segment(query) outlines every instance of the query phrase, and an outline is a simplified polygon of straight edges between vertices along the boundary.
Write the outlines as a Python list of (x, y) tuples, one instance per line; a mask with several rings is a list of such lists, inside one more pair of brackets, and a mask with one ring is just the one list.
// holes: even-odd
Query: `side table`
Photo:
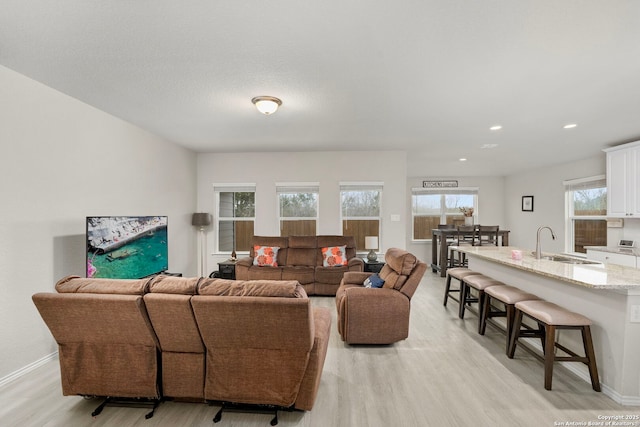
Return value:
[(235, 280), (235, 267), (237, 260), (232, 260), (230, 259), (223, 262), (218, 263), (220, 275), (220, 278), (227, 279)]
[(364, 264), (364, 272), (379, 273), (385, 264), (384, 262), (378, 261), (370, 261), (365, 258), (364, 260), (363, 258)]

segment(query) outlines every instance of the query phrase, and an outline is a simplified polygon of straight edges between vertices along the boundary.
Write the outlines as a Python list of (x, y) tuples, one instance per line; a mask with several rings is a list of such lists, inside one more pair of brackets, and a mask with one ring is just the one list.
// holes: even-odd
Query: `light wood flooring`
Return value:
[[(477, 317), (470, 312), (463, 321), (457, 318), (457, 302), (451, 301), (446, 309), (442, 305), (444, 280), (428, 270), (412, 301), (411, 327), (409, 339), (390, 346), (348, 346), (341, 341), (336, 329), (334, 299), (330, 297), (312, 297), (314, 304), (329, 307), (334, 314), (331, 339), (315, 407), (309, 412), (279, 412), (279, 426), (504, 426), (556, 426), (562, 423), (596, 422), (601, 415), (640, 414), (640, 407), (620, 406), (603, 394), (594, 392), (589, 384), (561, 366), (555, 368), (552, 391), (543, 390), (543, 364), (528, 352), (518, 349), (512, 361), (504, 355), (505, 336), (494, 327), (488, 327), (485, 337), (477, 334)], [(151, 419), (144, 419), (147, 409), (108, 407), (94, 420), (90, 414), (100, 402), (61, 394), (57, 359), (0, 388), (0, 426), (145, 426), (213, 426), (212, 419), (219, 407), (202, 404), (166, 402), (161, 404)], [(224, 413), (219, 426), (268, 426), (271, 418), (268, 414)]]

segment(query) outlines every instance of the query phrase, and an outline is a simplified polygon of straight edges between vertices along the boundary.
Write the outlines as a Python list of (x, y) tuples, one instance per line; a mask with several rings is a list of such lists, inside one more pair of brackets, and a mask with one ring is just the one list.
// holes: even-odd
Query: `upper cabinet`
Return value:
[(605, 149), (607, 160), (606, 172), (607, 180), (607, 216), (614, 217), (630, 218), (631, 217), (640, 218), (640, 141), (638, 141), (606, 149)]

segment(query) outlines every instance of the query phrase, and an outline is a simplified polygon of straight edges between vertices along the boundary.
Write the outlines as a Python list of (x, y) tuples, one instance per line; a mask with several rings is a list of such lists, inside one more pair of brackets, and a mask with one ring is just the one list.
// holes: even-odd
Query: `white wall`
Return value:
[(424, 180), (457, 180), (459, 187), (474, 187), (478, 188), (478, 210), (474, 214), (474, 220), (476, 224), (489, 225), (499, 225), (501, 229), (505, 228), (504, 209), (504, 178), (500, 176), (480, 176), (476, 177), (440, 176), (418, 176), (407, 178), (407, 249), (426, 262), (431, 263), (431, 242), (412, 242), (412, 221), (411, 188), (421, 188)]
[(55, 281), (68, 274), (85, 275), (85, 217), (89, 215), (169, 215), (169, 269), (195, 275), (195, 232), (190, 224), (190, 216), (196, 205), (196, 154), (5, 68), (0, 66), (0, 214), (0, 364), (0, 382), (18, 370), (56, 351), (57, 347), (31, 301), (31, 294), (52, 291)]
[[(279, 235), (278, 208), (275, 187), (275, 182), (320, 182), (319, 234), (341, 234), (339, 185), (340, 181), (369, 181), (384, 182), (382, 205), (382, 236), (380, 253), (391, 247), (405, 248), (406, 222), (406, 156), (404, 152), (386, 151), (382, 152), (316, 152), (199, 154), (198, 159), (198, 210), (215, 214), (213, 183), (256, 183), (256, 221), (254, 231), (256, 235)], [(207, 231), (208, 244), (207, 272), (217, 270), (217, 262), (223, 261), (227, 256), (212, 254), (216, 237), (212, 228)], [(401, 220), (396, 222), (390, 220), (392, 214), (399, 215)]]
[[(569, 163), (560, 164), (508, 176), (505, 182), (505, 202), (506, 226), (511, 229), (510, 238), (510, 245), (534, 250), (536, 243), (536, 231), (541, 226), (547, 225), (553, 229), (557, 239), (553, 241), (547, 229), (542, 231), (541, 238), (541, 245), (544, 251), (550, 252), (561, 253), (565, 251), (565, 192), (562, 181), (605, 174), (606, 167), (605, 154)], [(522, 212), (521, 207), (521, 197), (530, 195), (534, 195), (534, 212)]]

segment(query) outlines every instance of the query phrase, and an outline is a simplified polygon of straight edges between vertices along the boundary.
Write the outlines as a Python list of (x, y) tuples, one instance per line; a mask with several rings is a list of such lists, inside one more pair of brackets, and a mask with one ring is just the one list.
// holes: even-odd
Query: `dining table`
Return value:
[[(456, 228), (450, 228), (432, 229), (432, 261), (431, 266), (433, 274), (439, 272), (441, 277), (445, 277), (448, 263), (448, 255), (447, 257), (449, 241), (450, 240), (457, 237), (459, 233), (465, 236), (470, 237), (474, 235), (479, 236), (493, 234), (489, 232), (484, 233), (479, 231), (479, 226), (476, 226), (475, 231), (460, 231)], [(499, 244), (503, 246), (509, 246), (509, 230), (498, 229)]]

